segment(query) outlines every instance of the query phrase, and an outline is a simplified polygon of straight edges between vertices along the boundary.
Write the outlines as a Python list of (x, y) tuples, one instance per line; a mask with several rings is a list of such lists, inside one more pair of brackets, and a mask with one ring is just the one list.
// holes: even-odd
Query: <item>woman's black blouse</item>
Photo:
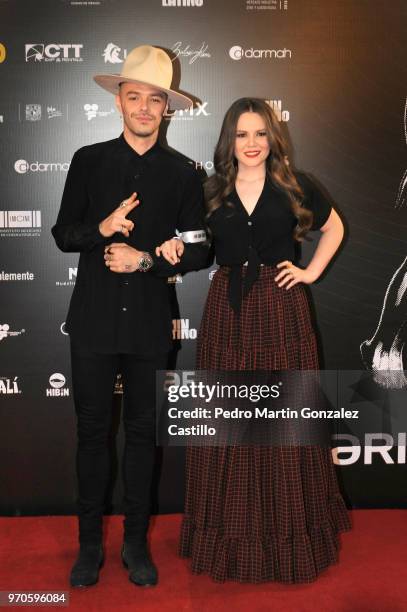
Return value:
[[(285, 260), (296, 262), (298, 258), (298, 244), (293, 238), (293, 231), (297, 223), (287, 195), (267, 177), (261, 194), (253, 212), (249, 215), (243, 205), (235, 189), (228, 197), (226, 202), (208, 218), (208, 226), (210, 230), (218, 264), (231, 267), (229, 286), (229, 300), (235, 311), (239, 312), (242, 296), (247, 294), (258, 276), (260, 263), (271, 267)], [(302, 205), (313, 213), (312, 230), (318, 230), (326, 223), (332, 209), (331, 204), (311, 179), (305, 173), (295, 172), (295, 176), (304, 193)], [(246, 273), (242, 285), (242, 265), (248, 261)]]

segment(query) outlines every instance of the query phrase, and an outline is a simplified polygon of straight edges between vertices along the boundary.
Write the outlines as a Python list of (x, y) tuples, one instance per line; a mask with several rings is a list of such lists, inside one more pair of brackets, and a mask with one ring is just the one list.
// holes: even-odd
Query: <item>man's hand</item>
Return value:
[(123, 201), (110, 215), (99, 224), (99, 232), (105, 237), (111, 237), (114, 233), (119, 232), (128, 238), (129, 232), (133, 230), (134, 226), (133, 222), (127, 219), (126, 220), (126, 215), (138, 205), (140, 200), (136, 200), (137, 193), (133, 193), (128, 199)]
[(174, 265), (180, 262), (180, 259), (184, 252), (184, 244), (182, 240), (173, 238), (173, 239), (168, 240), (163, 243), (155, 249), (155, 253), (158, 257), (162, 255), (170, 264)]
[(105, 252), (104, 257), (106, 266), (113, 272), (120, 273), (128, 273), (135, 272), (138, 268), (139, 262), (143, 254), (144, 253), (124, 243), (113, 243), (110, 245), (105, 247)]

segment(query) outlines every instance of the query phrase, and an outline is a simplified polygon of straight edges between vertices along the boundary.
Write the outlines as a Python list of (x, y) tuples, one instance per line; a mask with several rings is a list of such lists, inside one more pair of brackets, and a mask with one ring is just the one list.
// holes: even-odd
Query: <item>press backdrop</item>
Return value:
[[(73, 513), (75, 494), (75, 426), (69, 360), (69, 341), (63, 326), (76, 275), (77, 255), (59, 253), (49, 232), (56, 219), (67, 171), (74, 151), (84, 145), (117, 137), (122, 129), (112, 96), (93, 83), (92, 74), (119, 72), (127, 51), (140, 44), (154, 44), (171, 52), (179, 88), (195, 98), (194, 110), (166, 117), (162, 139), (210, 175), (214, 148), (225, 109), (238, 97), (249, 95), (265, 98), (276, 111), (291, 145), (290, 164), (311, 173), (329, 194), (348, 230), (344, 245), (327, 274), (312, 287), (323, 365), (327, 369), (366, 371), (373, 367), (378, 343), (396, 346), (394, 365), (402, 370), (403, 331), (407, 316), (404, 269), (407, 252), (406, 223), (406, 43), (407, 6), (404, 0), (221, 0), (36, 0), (0, 0), (0, 136), (1, 207), (0, 312), (0, 511), (4, 514)], [(355, 507), (406, 507), (406, 430), (400, 427), (396, 436), (388, 423), (407, 410), (402, 372), (397, 388), (358, 389), (353, 402), (372, 402), (387, 418), (365, 434), (337, 442), (349, 449), (335, 454), (340, 482), (347, 502)], [(174, 324), (174, 339), (182, 341), (177, 368), (194, 367), (196, 336), (213, 268), (174, 279), (181, 309)], [(180, 511), (183, 500), (183, 449), (159, 449), (154, 508), (160, 512)], [(121, 485), (117, 466), (121, 451), (120, 393), (115, 402), (116, 423), (112, 439), (112, 510), (120, 510)], [(304, 264), (315, 249), (315, 240), (304, 246)], [(359, 346), (367, 340), (364, 361)]]

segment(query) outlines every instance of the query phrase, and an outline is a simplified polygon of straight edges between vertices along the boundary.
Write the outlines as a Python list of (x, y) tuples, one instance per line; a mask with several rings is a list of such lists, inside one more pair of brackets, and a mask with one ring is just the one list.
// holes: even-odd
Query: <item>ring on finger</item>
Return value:
[(124, 200), (119, 204), (119, 208), (122, 208), (126, 206), (127, 205), (127, 201), (125, 200)]

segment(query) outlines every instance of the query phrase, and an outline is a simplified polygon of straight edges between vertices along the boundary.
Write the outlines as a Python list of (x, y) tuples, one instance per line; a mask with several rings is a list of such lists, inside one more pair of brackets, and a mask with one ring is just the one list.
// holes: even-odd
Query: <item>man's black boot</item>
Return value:
[(72, 587), (83, 587), (92, 585), (98, 583), (99, 573), (99, 569), (102, 567), (104, 560), (102, 544), (85, 543), (81, 543), (78, 557), (72, 569), (70, 577), (70, 583)]
[(147, 543), (145, 542), (124, 542), (122, 550), (122, 560), (124, 565), (129, 571), (129, 580), (139, 586), (153, 586), (157, 584), (158, 580), (158, 575), (157, 570), (150, 557), (147, 547)]

